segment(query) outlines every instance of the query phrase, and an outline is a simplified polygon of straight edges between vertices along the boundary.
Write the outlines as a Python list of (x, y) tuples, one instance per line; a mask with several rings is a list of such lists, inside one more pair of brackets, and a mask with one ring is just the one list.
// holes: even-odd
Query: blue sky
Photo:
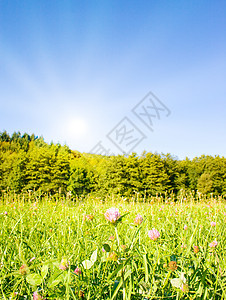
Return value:
[[(181, 159), (187, 157), (191, 158), (205, 154), (226, 156), (226, 148), (226, 1), (150, 1), (76, 1), (42, 0), (32, 1), (16, 0), (12, 1), (0, 0), (0, 131), (7, 130), (10, 134), (17, 131), (42, 135), (47, 142), (59, 142), (82, 152), (88, 152), (99, 142), (112, 153), (121, 153), (119, 149), (107, 136), (126, 116), (145, 137), (130, 150), (139, 154), (143, 151), (170, 153)], [(166, 117), (166, 111), (161, 111), (161, 118), (153, 117), (153, 132), (131, 111), (150, 91), (160, 100), (171, 113)]]

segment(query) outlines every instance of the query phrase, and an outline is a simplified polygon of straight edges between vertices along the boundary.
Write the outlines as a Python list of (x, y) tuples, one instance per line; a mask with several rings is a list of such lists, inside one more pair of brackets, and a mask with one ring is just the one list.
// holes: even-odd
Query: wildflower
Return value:
[(79, 267), (76, 267), (75, 271), (74, 269), (74, 273), (77, 275), (80, 275), (81, 273), (81, 269)]
[(84, 292), (80, 290), (79, 293), (79, 298), (84, 298)]
[(114, 241), (115, 237), (114, 236), (110, 236), (109, 239), (110, 241)]
[(26, 275), (28, 272), (28, 268), (26, 264), (23, 264), (19, 269), (19, 273), (22, 275)]
[(214, 241), (209, 244), (209, 247), (215, 248), (218, 244), (218, 242), (216, 240)]
[(16, 299), (18, 294), (18, 292), (13, 292), (10, 299)]
[(68, 262), (66, 258), (64, 258), (61, 260), (61, 264), (59, 265), (59, 269), (63, 270), (67, 270), (68, 266), (69, 268)]
[(198, 246), (194, 246), (194, 252), (196, 255), (199, 251), (199, 247)]
[(91, 214), (87, 215), (84, 215), (83, 217), (83, 221), (92, 221), (94, 218), (95, 217)]
[(33, 257), (28, 261), (31, 262), (36, 259), (35, 258), (35, 257)]
[(128, 248), (127, 245), (121, 245), (121, 248), (124, 253)]
[(134, 221), (135, 225), (140, 225), (143, 221), (143, 217), (139, 214), (135, 217)]
[(184, 283), (183, 282), (180, 288), (184, 293), (190, 292), (189, 291), (189, 289), (188, 284)]
[(119, 209), (115, 208), (109, 208), (105, 213), (104, 215), (106, 220), (113, 224), (117, 222), (117, 221), (121, 216), (119, 212)]
[(7, 217), (8, 213), (7, 210), (6, 212), (5, 210), (4, 215), (6, 215)]
[(177, 269), (177, 265), (176, 261), (170, 261), (168, 265), (168, 266), (171, 271), (175, 271)]
[(188, 226), (187, 228), (187, 225), (184, 225), (184, 230), (187, 230)]
[(216, 222), (213, 221), (209, 224), (213, 227), (217, 226), (216, 225)]
[(86, 216), (86, 218), (88, 221), (92, 221), (94, 218), (95, 217), (91, 214), (90, 214)]
[(158, 230), (154, 228), (152, 230), (148, 231), (148, 236), (149, 236), (151, 240), (155, 241), (156, 240), (160, 237), (160, 234)]
[(187, 248), (187, 245), (186, 244), (182, 244), (181, 247), (183, 249)]
[(117, 262), (118, 258), (118, 256), (115, 252), (111, 252), (113, 253), (110, 253), (108, 259), (109, 257), (109, 261), (110, 260)]
[(40, 295), (39, 295), (37, 291), (33, 293), (33, 300), (41, 300), (44, 298)]

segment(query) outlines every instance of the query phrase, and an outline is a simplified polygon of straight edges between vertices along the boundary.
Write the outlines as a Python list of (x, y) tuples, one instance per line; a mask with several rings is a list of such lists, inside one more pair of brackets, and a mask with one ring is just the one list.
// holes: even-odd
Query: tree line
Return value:
[(133, 153), (127, 157), (125, 155), (111, 156), (105, 156), (79, 152), (71, 150), (68, 146), (51, 143), (49, 144), (44, 141), (43, 137), (15, 132), (11, 136), (5, 131), (0, 133), (0, 192), (7, 190), (15, 191), (17, 193), (30, 190), (39, 191), (45, 193), (56, 193), (60, 190), (63, 193), (70, 192), (73, 196), (78, 195), (94, 194), (102, 196), (113, 194), (118, 194), (122, 196), (129, 197), (135, 193), (148, 196), (154, 196), (161, 193), (170, 192), (177, 194), (180, 190), (191, 191), (196, 191), (206, 194), (213, 193), (213, 195), (226, 195), (226, 157), (204, 155), (191, 159), (178, 160), (170, 154), (164, 154), (145, 152), (139, 156), (135, 153)]

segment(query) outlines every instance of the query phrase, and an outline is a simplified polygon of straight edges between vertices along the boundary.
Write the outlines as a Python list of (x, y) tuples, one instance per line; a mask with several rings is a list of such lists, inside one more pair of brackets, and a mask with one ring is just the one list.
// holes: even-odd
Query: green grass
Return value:
[[(63, 197), (47, 197), (41, 200), (37, 197), (35, 202), (27, 195), (11, 195), (5, 194), (0, 204), (0, 299), (33, 299), (33, 293), (38, 292), (36, 299), (169, 299), (226, 299), (226, 273), (225, 250), (226, 240), (225, 229), (226, 211), (225, 203), (215, 199), (196, 202), (192, 201), (176, 204), (172, 202), (163, 203), (161, 199), (157, 202), (145, 203), (110, 199), (106, 202), (90, 197), (74, 202)], [(110, 224), (104, 219), (104, 214), (109, 207), (115, 207), (119, 209), (121, 215), (125, 215), (117, 227)], [(160, 232), (160, 236), (155, 242), (148, 237), (148, 230), (155, 228)], [(137, 214), (143, 215), (143, 224), (136, 226), (133, 221)], [(219, 243), (212, 249), (209, 244), (215, 240)], [(83, 217), (90, 214), (95, 218), (91, 220)], [(81, 270), (81, 275), (74, 272), (77, 267)], [(198, 246), (198, 252), (194, 253), (194, 246)], [(216, 227), (211, 226), (211, 221), (216, 222)], [(60, 268), (61, 263), (65, 266), (65, 271)], [(109, 236), (114, 236), (114, 240), (109, 240)], [(187, 225), (186, 231), (183, 225)]]

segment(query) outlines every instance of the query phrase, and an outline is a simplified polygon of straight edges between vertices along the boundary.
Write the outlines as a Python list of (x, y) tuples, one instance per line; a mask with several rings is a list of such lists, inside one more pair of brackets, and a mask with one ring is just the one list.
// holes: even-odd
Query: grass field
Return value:
[[(9, 195), (5, 193), (0, 204), (0, 299), (135, 299), (226, 299), (226, 270), (225, 253), (226, 237), (225, 233), (226, 205), (223, 201), (214, 199), (199, 201), (180, 201), (176, 203), (169, 199), (168, 202), (154, 201), (144, 203), (110, 198), (106, 201), (96, 198), (89, 197), (72, 201), (64, 197), (59, 197), (32, 198), (27, 195)], [(106, 210), (112, 207), (119, 209), (118, 221), (112, 223), (106, 219)], [(152, 228), (157, 229), (151, 233)]]

